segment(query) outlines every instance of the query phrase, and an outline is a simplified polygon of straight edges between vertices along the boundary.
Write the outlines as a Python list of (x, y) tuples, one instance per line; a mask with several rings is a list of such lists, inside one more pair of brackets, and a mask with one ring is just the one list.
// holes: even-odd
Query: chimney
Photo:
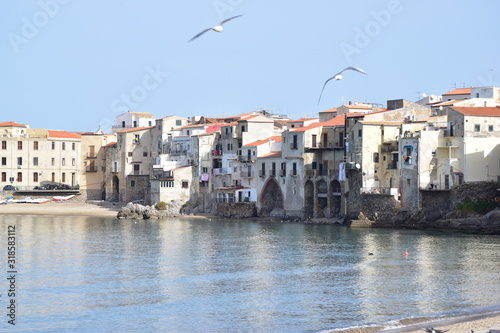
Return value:
[(352, 101), (349, 101), (349, 105), (352, 105)]

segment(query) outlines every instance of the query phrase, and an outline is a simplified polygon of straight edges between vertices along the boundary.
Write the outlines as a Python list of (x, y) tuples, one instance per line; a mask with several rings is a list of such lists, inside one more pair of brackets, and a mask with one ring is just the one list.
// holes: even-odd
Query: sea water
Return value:
[[(0, 313), (0, 330), (32, 332), (319, 332), (344, 328), (375, 325), (427, 317), (458, 315), (474, 311), (487, 311), (500, 305), (500, 237), (442, 232), (378, 229), (357, 229), (328, 225), (313, 225), (209, 219), (123, 220), (109, 218), (44, 216), (0, 216)], [(11, 257), (16, 261), (12, 267), (8, 265)], [(9, 251), (9, 244), (14, 244), (14, 251)], [(15, 307), (12, 326), (12, 303)]]

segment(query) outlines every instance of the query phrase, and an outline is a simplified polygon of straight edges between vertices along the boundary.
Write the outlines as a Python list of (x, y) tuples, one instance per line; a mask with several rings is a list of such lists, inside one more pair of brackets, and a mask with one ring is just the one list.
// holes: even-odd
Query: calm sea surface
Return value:
[[(15, 330), (29, 332), (320, 332), (338, 328), (388, 323), (392, 321), (417, 317), (462, 314), (471, 310), (482, 311), (500, 310), (500, 237), (401, 230), (353, 229), (338, 226), (266, 223), (232, 220), (179, 219), (142, 221), (120, 220), (105, 218), (37, 216), (0, 216), (1, 257), (0, 268), (0, 330), (12, 331), (7, 307), (11, 299), (15, 300)], [(9, 226), (15, 226), (15, 298), (8, 295), (12, 286), (7, 261), (7, 237)], [(406, 249), (410, 256), (403, 256)]]

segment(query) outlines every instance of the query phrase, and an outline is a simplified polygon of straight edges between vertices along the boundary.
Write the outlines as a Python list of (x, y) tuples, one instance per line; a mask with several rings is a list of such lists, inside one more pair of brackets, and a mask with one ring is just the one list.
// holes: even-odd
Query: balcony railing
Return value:
[(253, 177), (253, 172), (251, 171), (244, 171), (240, 172), (240, 177), (245, 178), (249, 178)]
[(211, 152), (212, 156), (221, 156), (223, 155), (223, 151), (221, 150), (212, 150)]
[(256, 161), (256, 158), (253, 156), (249, 156), (239, 155), (238, 157), (238, 161), (241, 162), (250, 162), (252, 163)]
[(97, 172), (98, 169), (97, 166), (90, 166), (86, 167), (86, 172)]
[(271, 177), (275, 177), (277, 172), (277, 170), (275, 169), (271, 169), (269, 170), (269, 174)]
[(296, 143), (292, 143), (294, 142), (290, 143), (290, 149), (295, 150), (299, 149), (298, 148), (298, 144)]
[(259, 170), (259, 171), (258, 174), (259, 172), (259, 177), (265, 177), (266, 175), (265, 169), (263, 170)]
[(285, 177), (286, 175), (286, 169), (281, 169), (280, 171), (279, 169), (279, 174), (281, 177)]
[(97, 158), (97, 153), (93, 152), (90, 152), (86, 154), (85, 158), (88, 159), (93, 159)]

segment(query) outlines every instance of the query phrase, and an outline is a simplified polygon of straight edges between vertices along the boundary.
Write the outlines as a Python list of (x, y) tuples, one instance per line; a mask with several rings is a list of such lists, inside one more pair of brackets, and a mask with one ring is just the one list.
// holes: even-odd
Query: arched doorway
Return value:
[(331, 204), (330, 209), (332, 217), (339, 217), (341, 210), (341, 185), (339, 181), (337, 180), (333, 180), (330, 185), (331, 191)]
[(274, 178), (270, 178), (263, 188), (260, 201), (261, 203), (261, 207), (260, 216), (270, 216), (271, 212), (275, 209), (283, 209), (283, 196), (279, 185)]
[(311, 181), (307, 181), (304, 186), (304, 213), (305, 217), (313, 218), (314, 208), (314, 186), (312, 182)]
[(324, 217), (325, 217), (325, 208), (327, 208), (328, 202), (328, 186), (325, 180), (319, 180), (317, 183), (317, 187), (318, 205), (317, 210), (315, 215), (319, 218)]
[(112, 194), (110, 200), (111, 201), (115, 201), (115, 202), (119, 201), (119, 180), (117, 176), (115, 174), (112, 179)]

